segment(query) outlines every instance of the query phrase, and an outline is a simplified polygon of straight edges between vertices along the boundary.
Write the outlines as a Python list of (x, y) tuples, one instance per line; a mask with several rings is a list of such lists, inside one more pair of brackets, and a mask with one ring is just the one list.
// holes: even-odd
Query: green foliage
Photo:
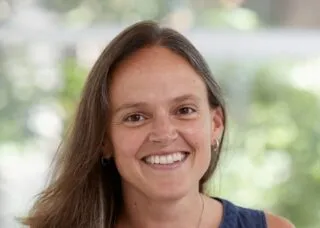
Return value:
[[(25, 141), (34, 136), (33, 132), (27, 127), (27, 123), (29, 115), (28, 109), (32, 104), (35, 97), (36, 91), (31, 91), (25, 86), (21, 86), (18, 88), (16, 81), (13, 76), (9, 73), (7, 65), (10, 64), (6, 61), (7, 56), (4, 47), (0, 45), (0, 144), (6, 142), (21, 142)], [(17, 58), (16, 61), (19, 62), (22, 58)], [(23, 55), (23, 51), (20, 50), (20, 55)], [(12, 51), (14, 54), (14, 48)]]
[(53, 10), (60, 13), (65, 13), (75, 8), (80, 4), (82, 3), (82, 0), (70, 0), (66, 1), (62, 0), (52, 0), (54, 1), (48, 0), (40, 0), (39, 4), (44, 7), (48, 9)]
[(239, 8), (232, 9), (216, 8), (211, 8), (207, 9), (202, 9), (201, 12), (197, 18), (198, 25), (202, 27), (215, 28), (229, 28), (244, 29), (244, 30), (257, 28), (259, 24), (259, 21), (256, 14), (250, 10)]
[(82, 9), (85, 9), (86, 13), (89, 13), (92, 21), (96, 23), (102, 22), (115, 23), (125, 23), (125, 24), (145, 18), (159, 20), (163, 18), (166, 14), (170, 12), (170, 5), (167, 1), (147, 0), (79, 0), (63, 1), (61, 0), (41, 0), (41, 5), (49, 10), (68, 16), (70, 14), (79, 14), (79, 17), (74, 17), (79, 19), (77, 20), (82, 20), (81, 15), (84, 16)]
[[(222, 62), (213, 67), (217, 78), (226, 92), (231, 117), (227, 135), (226, 150), (222, 156), (222, 162), (217, 173), (214, 178), (214, 186), (210, 186), (212, 191), (217, 192), (216, 183), (222, 188), (216, 193), (225, 196), (244, 205), (262, 207), (285, 216), (294, 222), (297, 227), (310, 228), (318, 227), (315, 221), (319, 221), (320, 175), (320, 123), (319, 119), (320, 107), (320, 100), (319, 95), (298, 87), (291, 82), (289, 71), (294, 64), (285, 62), (262, 63), (238, 61), (240, 62)], [(9, 69), (23, 67), (27, 69), (24, 77), (31, 81), (34, 69), (24, 53), (24, 47), (16, 47), (17, 53), (13, 55), (7, 54), (15, 51), (12, 47), (0, 48), (0, 143), (27, 141), (37, 136), (30, 128), (28, 122), (33, 106), (42, 103), (56, 103), (63, 108), (65, 114), (62, 119), (67, 127), (80, 99), (80, 93), (88, 71), (85, 67), (81, 66), (73, 55), (62, 58), (59, 67), (61, 74), (61, 87), (51, 92), (46, 91), (33, 83), (26, 83), (27, 87), (17, 87), (23, 78), (14, 78)], [(62, 19), (71, 24), (81, 21), (85, 24), (106, 22), (111, 23), (130, 23), (139, 19), (154, 19), (161, 20), (174, 11), (175, 7), (179, 1), (135, 0), (128, 1), (120, 0), (73, 0), (69, 1), (55, 0), (41, 0), (42, 6), (62, 15)], [(198, 7), (194, 16), (196, 26), (206, 28), (222, 28), (253, 29), (259, 26), (259, 21), (255, 13), (246, 9), (230, 9), (207, 7)], [(14, 59), (15, 65), (8, 64), (7, 59)]]
[(62, 74), (64, 79), (63, 86), (60, 91), (58, 95), (58, 98), (60, 103), (67, 113), (72, 113), (77, 105), (80, 98), (81, 92), (82, 87), (84, 83), (86, 75), (88, 72), (88, 70), (82, 67), (77, 64), (76, 59), (72, 58), (66, 58), (62, 64), (61, 63)]
[[(221, 170), (222, 181), (213, 182), (223, 188), (217, 193), (249, 206), (263, 207), (288, 218), (298, 227), (312, 228), (317, 226), (319, 219), (319, 204), (316, 199), (320, 199), (320, 165), (320, 148), (319, 144), (320, 134), (320, 123), (319, 119), (320, 107), (320, 99), (319, 95), (298, 87), (290, 81), (290, 68), (293, 64), (281, 63), (284, 65), (272, 64), (267, 64), (247, 72), (241, 77), (247, 77), (251, 75), (245, 90), (234, 97), (228, 88), (232, 85), (242, 86), (234, 76), (236, 65), (231, 68), (229, 63), (220, 71), (224, 73), (224, 86), (228, 92), (229, 105), (239, 107), (239, 102), (244, 105), (239, 111), (246, 114), (246, 118), (238, 118), (238, 112), (233, 108), (231, 113), (230, 136), (231, 150), (225, 151), (227, 159), (223, 159)], [(243, 103), (243, 96), (249, 97), (249, 103)], [(238, 68), (245, 67), (245, 64), (239, 63)]]
[(320, 132), (320, 123), (318, 117), (320, 110), (320, 101), (319, 97), (310, 92), (296, 88), (288, 83), (281, 82), (269, 76), (263, 73), (258, 75), (254, 82), (256, 86), (252, 93), (253, 103), (257, 108), (252, 109), (251, 118), (254, 120), (258, 113), (268, 113), (268, 117), (263, 120), (256, 123), (252, 123), (250, 127), (257, 128), (267, 132), (266, 150), (280, 150), (288, 153), (291, 159), (291, 172), (288, 180), (274, 187), (278, 190), (278, 200), (276, 208), (280, 213), (291, 218), (297, 227), (316, 227), (315, 218), (320, 219), (314, 199), (320, 198), (320, 181), (316, 179), (319, 175), (314, 171), (319, 169), (319, 165), (320, 153), (318, 144)]

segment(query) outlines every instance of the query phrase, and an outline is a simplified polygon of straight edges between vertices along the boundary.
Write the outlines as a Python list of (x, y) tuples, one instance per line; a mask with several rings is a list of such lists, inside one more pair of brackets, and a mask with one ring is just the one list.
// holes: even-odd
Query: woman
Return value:
[(24, 223), (33, 228), (80, 227), (87, 228), (143, 228), (147, 227), (216, 228), (285, 228), (294, 227), (288, 221), (280, 217), (259, 211), (238, 207), (226, 200), (210, 197), (205, 194), (205, 184), (213, 174), (220, 156), (226, 122), (226, 111), (220, 88), (212, 76), (209, 69), (202, 56), (188, 40), (172, 29), (164, 28), (153, 22), (145, 21), (133, 25), (122, 32), (109, 44), (98, 59), (88, 77), (70, 134), (57, 155), (56, 168), (51, 184), (41, 194)]

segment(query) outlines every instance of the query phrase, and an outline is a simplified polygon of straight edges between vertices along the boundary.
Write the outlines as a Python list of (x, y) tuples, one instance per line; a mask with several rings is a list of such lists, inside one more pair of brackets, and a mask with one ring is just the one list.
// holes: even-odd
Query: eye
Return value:
[(193, 108), (186, 106), (187, 107), (183, 107), (179, 108), (178, 113), (178, 114), (183, 115), (188, 115), (196, 112), (197, 111)]
[(130, 122), (134, 123), (136, 122), (140, 122), (146, 119), (145, 118), (143, 115), (139, 114), (133, 114), (131, 115), (130, 115), (125, 118), (124, 117), (124, 122)]

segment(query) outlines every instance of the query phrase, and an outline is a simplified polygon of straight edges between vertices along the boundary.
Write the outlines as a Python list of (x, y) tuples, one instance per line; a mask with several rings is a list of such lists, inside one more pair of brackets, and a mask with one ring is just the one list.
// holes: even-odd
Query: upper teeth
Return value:
[(181, 152), (177, 152), (175, 153), (164, 155), (153, 155), (149, 156), (144, 160), (148, 163), (153, 164), (171, 164), (175, 162), (183, 160), (185, 158), (186, 154)]

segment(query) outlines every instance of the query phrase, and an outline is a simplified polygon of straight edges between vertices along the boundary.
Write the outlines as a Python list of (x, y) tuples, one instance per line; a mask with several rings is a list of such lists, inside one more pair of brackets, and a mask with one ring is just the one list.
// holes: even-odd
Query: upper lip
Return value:
[(163, 155), (176, 153), (180, 152), (187, 153), (191, 153), (187, 150), (160, 150), (162, 151), (157, 151), (146, 155), (142, 157), (145, 158), (149, 156), (153, 156), (158, 155), (158, 156)]

